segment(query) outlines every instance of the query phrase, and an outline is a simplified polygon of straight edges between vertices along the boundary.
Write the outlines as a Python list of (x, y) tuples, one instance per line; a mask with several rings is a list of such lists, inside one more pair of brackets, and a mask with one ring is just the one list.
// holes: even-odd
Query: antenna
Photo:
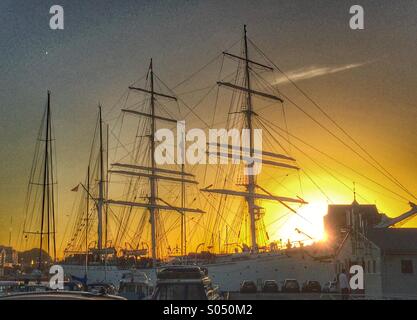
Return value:
[(357, 202), (356, 197), (356, 182), (353, 182), (353, 188), (354, 202), (356, 203)]

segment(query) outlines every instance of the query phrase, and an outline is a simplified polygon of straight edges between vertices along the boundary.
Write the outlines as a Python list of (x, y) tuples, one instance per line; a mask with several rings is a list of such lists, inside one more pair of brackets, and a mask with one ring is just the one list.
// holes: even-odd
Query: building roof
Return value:
[(362, 204), (358, 204), (356, 201), (351, 204), (333, 205), (329, 205), (327, 214), (324, 218), (324, 225), (326, 234), (332, 238), (333, 237), (339, 238), (344, 236), (344, 231), (349, 225), (349, 217), (352, 213), (357, 214), (361, 214), (362, 219), (366, 225), (370, 227), (375, 225), (379, 223), (383, 217), (378, 211), (376, 205)]
[(368, 229), (366, 233), (366, 237), (381, 249), (386, 252), (398, 253), (413, 252), (417, 252), (417, 228), (394, 228), (390, 229)]
[(356, 208), (358, 212), (360, 212), (366, 214), (371, 214), (378, 215), (378, 210), (376, 206), (377, 205), (369, 204), (359, 204), (355, 202), (351, 204), (345, 204), (329, 205), (328, 208), (328, 215), (345, 215), (348, 210), (349, 212), (352, 208)]

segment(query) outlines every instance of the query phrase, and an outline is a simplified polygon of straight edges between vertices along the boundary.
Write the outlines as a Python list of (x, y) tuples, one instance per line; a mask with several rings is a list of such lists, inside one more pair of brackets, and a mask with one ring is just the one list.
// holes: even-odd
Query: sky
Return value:
[[(65, 216), (70, 214), (74, 198), (70, 191), (84, 176), (99, 101), (105, 111), (110, 109), (130, 84), (145, 73), (150, 57), (154, 59), (157, 72), (167, 84), (174, 86), (219, 53), (230, 46), (241, 36), (243, 24), (247, 24), (250, 38), (294, 80), (308, 92), (340, 123), (355, 137), (395, 176), (416, 195), (417, 191), (417, 133), (414, 126), (417, 115), (417, 57), (415, 53), (417, 48), (417, 1), (411, 0), (398, 2), (381, 0), (375, 1), (286, 0), (262, 1), (132, 1), (45, 1), (2, 0), (0, 4), (0, 147), (0, 243), (7, 243), (10, 219), (13, 215), (12, 229), (16, 231), (24, 218), (23, 206), (36, 138), (46, 99), (46, 90), (52, 90), (52, 104), (57, 150), (59, 205), (60, 222), (65, 225)], [(289, 111), (290, 124), (295, 132), (311, 131), (310, 142), (329, 151), (335, 150), (312, 125), (300, 120), (296, 112)], [(351, 30), (349, 26), (349, 8), (356, 3), (362, 5), (365, 11), (365, 30)], [(65, 30), (51, 30), (49, 26), (49, 8), (55, 4), (63, 5), (65, 15)], [(396, 215), (407, 210), (407, 204), (385, 201), (375, 196), (370, 202), (376, 202), (381, 210)], [(352, 194), (344, 189), (328, 190), (340, 202), (351, 201)], [(289, 86), (281, 76), (272, 81), (284, 90)], [(352, 160), (359, 170), (366, 170), (360, 163)]]

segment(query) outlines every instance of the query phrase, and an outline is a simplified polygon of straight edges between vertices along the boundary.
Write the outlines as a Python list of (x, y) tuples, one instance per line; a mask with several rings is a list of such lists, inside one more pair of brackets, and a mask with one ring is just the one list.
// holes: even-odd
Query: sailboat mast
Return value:
[(50, 195), (50, 182), (49, 184), (50, 178), (50, 174), (49, 167), (50, 169), (49, 156), (48, 158), (49, 152), (49, 142), (50, 128), (49, 124), (50, 118), (50, 98), (48, 94), (48, 108), (47, 113), (48, 111), (47, 120), (47, 130), (45, 142), (46, 146), (46, 154), (45, 152), (46, 158), (46, 186), (45, 184), (46, 190), (46, 206), (47, 228), (47, 250), (49, 256), (50, 254), (50, 200), (51, 202)]
[[(107, 124), (106, 127), (106, 174), (106, 179), (105, 197), (107, 201), (108, 198), (109, 187), (108, 189), (109, 182), (109, 174), (108, 170), (109, 156), (109, 124)], [(107, 247), (108, 237), (108, 215), (109, 207), (107, 202), (106, 201), (105, 209), (105, 239), (104, 244), (105, 242), (105, 247)]]
[[(248, 49), (247, 35), (246, 24), (244, 27), (244, 42), (245, 64), (246, 86), (247, 91), (246, 122), (247, 128), (250, 132), (249, 136), (250, 156), (253, 160), (254, 152), (254, 143), (252, 119), (253, 114), (252, 103), (252, 94), (250, 76), (249, 58)], [(256, 183), (254, 175), (250, 174), (249, 173), (248, 180), (247, 190), (250, 195), (246, 198), (248, 206), (250, 219), (250, 226), (251, 238), (252, 250), (256, 252), (258, 250), (256, 234), (255, 206), (254, 200), (255, 188)], [(253, 163), (248, 165), (253, 167)]]
[[(53, 252), (54, 262), (56, 262), (56, 235), (55, 212), (55, 206), (54, 183), (54, 172), (53, 168), (54, 162), (53, 164), (52, 135), (52, 128), (50, 112), (50, 98), (49, 101), (49, 144), (49, 148), (50, 160), (49, 164), (50, 168), (48, 171), (48, 181), (49, 179), (49, 171), (50, 173), (50, 183), (48, 183), (48, 190), (51, 192), (48, 192), (48, 199), (50, 196), (50, 202), (48, 202), (48, 211), (50, 211), (47, 216), (51, 215), (52, 225), (52, 238)], [(50, 233), (48, 231), (48, 238), (50, 237)]]
[(100, 149), (100, 171), (99, 176), (100, 174), (99, 181), (99, 195), (97, 207), (98, 207), (98, 251), (102, 250), (102, 219), (104, 199), (104, 185), (103, 181), (104, 175), (103, 169), (104, 170), (103, 147), (103, 143), (102, 120), (102, 110), (100, 105), (99, 107), (99, 127)]
[(87, 171), (87, 184), (86, 203), (86, 225), (85, 238), (86, 236), (85, 243), (86, 250), (85, 257), (85, 278), (87, 278), (88, 268), (88, 238), (89, 218), (89, 205), (90, 181), (90, 166), (89, 164)]
[(155, 143), (154, 138), (156, 126), (155, 123), (155, 105), (154, 86), (153, 59), (151, 59), (149, 72), (150, 70), (151, 100), (151, 132), (150, 136), (151, 152), (151, 169), (152, 175), (150, 178), (150, 205), (151, 203), (150, 212), (151, 233), (152, 243), (152, 253), (153, 267), (157, 266), (156, 265), (156, 260), (157, 256), (156, 251), (156, 218), (155, 220), (156, 208), (155, 210), (157, 193), (155, 177), (156, 173), (156, 165), (154, 157), (155, 149)]
[[(181, 256), (185, 256), (187, 254), (187, 250), (186, 227), (186, 218), (185, 211), (182, 211), (181, 218)], [(184, 183), (185, 175), (184, 177), (185, 170), (185, 166), (183, 163), (181, 167), (181, 172), (183, 181), (181, 183), (181, 204), (182, 208), (185, 208), (185, 195), (186, 197), (185, 190), (185, 181)]]
[[(49, 207), (49, 203), (46, 202), (46, 199), (48, 191), (48, 181), (49, 183), (48, 174), (48, 151), (49, 141), (48, 143), (49, 138), (50, 106), (50, 91), (48, 91), (47, 96), (48, 94), (47, 103), (45, 130), (45, 152), (44, 157), (43, 180), (42, 198), (41, 217), (40, 240), (38, 268), (39, 266), (39, 270), (43, 269), (42, 268), (42, 255), (44, 227), (45, 219), (45, 206)], [(48, 254), (49, 252), (49, 231), (47, 235), (48, 237)], [(48, 218), (48, 225), (49, 223), (49, 216)], [(48, 227), (49, 229), (49, 224)]]

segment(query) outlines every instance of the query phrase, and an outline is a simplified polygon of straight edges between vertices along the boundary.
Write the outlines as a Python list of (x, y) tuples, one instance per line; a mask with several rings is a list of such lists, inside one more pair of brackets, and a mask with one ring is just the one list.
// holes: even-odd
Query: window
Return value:
[(376, 273), (376, 262), (377, 261), (373, 260), (373, 273)]
[(413, 274), (413, 261), (411, 260), (401, 260), (401, 272), (404, 274)]

